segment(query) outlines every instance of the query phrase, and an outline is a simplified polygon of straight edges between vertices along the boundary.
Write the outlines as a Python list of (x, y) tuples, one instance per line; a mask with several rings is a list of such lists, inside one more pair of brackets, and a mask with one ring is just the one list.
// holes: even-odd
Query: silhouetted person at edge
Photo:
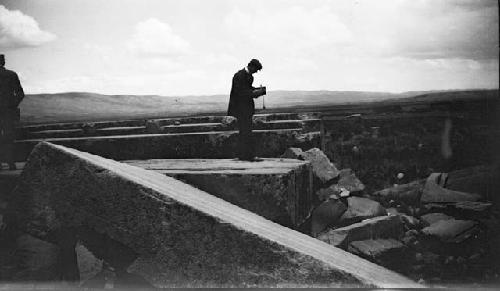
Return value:
[(18, 76), (15, 72), (5, 69), (5, 58), (3, 54), (0, 54), (0, 161), (4, 161), (8, 163), (10, 170), (15, 170), (16, 168), (14, 157), (14, 141), (16, 137), (16, 126), (20, 119), (20, 112), (18, 107), (24, 96), (24, 92), (19, 80)]
[(233, 116), (237, 118), (237, 124), (239, 132), (238, 139), (238, 149), (237, 156), (239, 160), (253, 161), (257, 161), (255, 154), (254, 142), (252, 134), (252, 117), (255, 112), (254, 99), (266, 94), (266, 88), (264, 87), (256, 88), (252, 86), (253, 80), (253, 74), (262, 69), (261, 63), (257, 59), (252, 59), (246, 67), (233, 75), (232, 84), (228, 109), (228, 115)]

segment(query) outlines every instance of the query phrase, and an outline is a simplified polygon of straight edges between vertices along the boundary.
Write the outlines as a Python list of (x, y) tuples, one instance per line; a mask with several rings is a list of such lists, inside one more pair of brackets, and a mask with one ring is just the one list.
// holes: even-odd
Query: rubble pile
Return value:
[[(500, 177), (496, 168), (485, 170), (485, 165), (448, 173), (431, 173), (427, 179), (416, 180), (406, 184), (398, 185), (372, 193), (366, 193), (364, 185), (350, 168), (331, 172), (339, 175), (325, 179), (329, 167), (319, 167), (318, 159), (323, 156), (321, 151), (314, 149), (307, 154), (299, 149), (290, 148), (285, 152), (284, 157), (316, 161), (314, 176), (321, 182), (316, 191), (317, 205), (311, 215), (311, 235), (321, 240), (405, 275), (417, 281), (435, 285), (444, 284), (499, 284), (499, 254), (500, 232), (498, 225), (500, 216), (493, 200), (497, 198), (491, 193), (498, 187), (493, 183), (498, 183), (494, 177)], [(325, 157), (320, 164), (335, 166)], [(313, 152), (315, 159), (310, 158)]]

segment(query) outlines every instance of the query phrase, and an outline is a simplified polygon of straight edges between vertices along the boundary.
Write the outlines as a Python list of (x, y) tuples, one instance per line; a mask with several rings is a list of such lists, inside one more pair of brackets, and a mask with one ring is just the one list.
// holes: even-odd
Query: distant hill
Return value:
[[(69, 93), (45, 94), (35, 94), (27, 95), (21, 105), (22, 116), (20, 120), (24, 123), (41, 123), (75, 121), (132, 119), (207, 114), (225, 114), (229, 97), (225, 95), (195, 96), (180, 96), (134, 95), (106, 95), (83, 92), (67, 92)], [(340, 104), (389, 100), (401, 100), (401, 98), (417, 98), (429, 100), (439, 98), (453, 98), (457, 96), (468, 97), (489, 94), (498, 94), (498, 90), (476, 90), (474, 91), (447, 91), (407, 92), (399, 94), (379, 92), (333, 91), (270, 91), (265, 97), (266, 108), (276, 110), (276, 109), (329, 106)], [(262, 108), (262, 97), (256, 100), (256, 108)]]

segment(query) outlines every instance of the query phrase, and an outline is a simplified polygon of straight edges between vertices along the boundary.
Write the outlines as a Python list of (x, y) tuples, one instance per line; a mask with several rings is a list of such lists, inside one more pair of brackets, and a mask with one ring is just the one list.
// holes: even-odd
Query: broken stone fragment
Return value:
[(157, 134), (161, 132), (161, 127), (159, 121), (155, 120), (147, 120), (145, 125), (146, 129), (146, 132), (152, 134)]
[(383, 202), (388, 202), (392, 200), (396, 201), (400, 203), (402, 202), (409, 205), (415, 205), (419, 203), (422, 192), (425, 182), (425, 180), (418, 180), (407, 184), (403, 184), (393, 187), (384, 189), (373, 193), (372, 196), (376, 199)]
[(420, 226), (420, 220), (414, 217), (409, 215), (402, 214), (400, 215), (403, 220), (404, 224), (410, 229), (417, 228)]
[(365, 185), (357, 178), (355, 174), (352, 170), (348, 168), (349, 169), (344, 169), (340, 170), (339, 175), (339, 180), (336, 184), (331, 186), (332, 187), (337, 191), (341, 193), (343, 191), (342, 189), (346, 190), (352, 193), (356, 192), (360, 192), (364, 190), (365, 189)]
[(459, 210), (466, 211), (479, 212), (483, 212), (488, 210), (492, 207), (492, 203), (480, 202), (463, 201), (452, 204), (451, 206)]
[(422, 230), (423, 233), (429, 236), (437, 237), (439, 239), (444, 242), (455, 243), (459, 243), (467, 239), (473, 235), (478, 231), (477, 223), (473, 221), (450, 219), (446, 220), (442, 220), (438, 221), (423, 229)]
[(52, 243), (39, 239), (28, 234), (23, 234), (16, 239), (16, 253), (20, 254), (20, 260), (17, 267), (18, 270), (13, 279), (20, 281), (29, 281), (33, 280), (38, 281), (50, 281), (59, 279), (59, 258), (60, 250), (58, 246)]
[(292, 148), (294, 147), (286, 149), (286, 151), (279, 157), (283, 158), (296, 159), (303, 160), (303, 152), (301, 148)]
[(383, 206), (379, 203), (370, 199), (361, 197), (357, 197), (353, 196), (347, 198), (348, 206), (347, 210), (342, 216), (340, 220), (343, 225), (358, 222), (364, 219), (370, 218), (378, 216), (383, 216), (387, 215), (387, 212)]
[(421, 221), (427, 225), (431, 225), (441, 220), (446, 220), (453, 219), (453, 217), (447, 215), (442, 213), (430, 213), (422, 216), (421, 217)]
[(395, 261), (400, 261), (404, 258), (406, 249), (405, 245), (399, 241), (394, 239), (377, 239), (375, 240), (371, 240), (355, 241), (350, 243), (348, 247), (348, 251), (352, 253), (356, 254), (369, 260), (375, 262), (384, 266), (392, 265)]
[(450, 190), (442, 187), (436, 183), (436, 176), (431, 174), (427, 180), (421, 197), (421, 203), (449, 203), (465, 201), (476, 201), (480, 199), (480, 195)]
[(312, 235), (316, 236), (327, 227), (331, 225), (335, 225), (344, 212), (348, 209), (347, 208), (344, 203), (340, 202), (341, 201), (331, 199), (326, 201), (321, 204), (312, 212), (311, 231)]
[(327, 184), (339, 176), (339, 172), (337, 168), (332, 164), (328, 158), (320, 149), (316, 148), (312, 148), (302, 154), (304, 160), (308, 161), (311, 163), (314, 176), (323, 184)]
[(383, 238), (393, 238), (397, 239), (402, 236), (404, 228), (403, 223), (399, 216), (382, 216), (365, 220), (342, 228), (332, 229), (322, 233), (318, 237), (318, 239), (338, 247), (347, 247), (350, 242), (355, 241)]

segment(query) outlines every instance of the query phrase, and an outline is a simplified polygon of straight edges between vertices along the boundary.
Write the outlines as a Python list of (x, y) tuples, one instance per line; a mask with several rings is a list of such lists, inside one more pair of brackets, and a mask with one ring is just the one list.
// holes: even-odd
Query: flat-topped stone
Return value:
[(311, 237), (281, 226), (253, 213), (165, 175), (50, 143), (41, 143), (33, 151), (23, 172), (21, 182), (15, 193), (16, 201), (12, 204), (17, 213), (19, 227), (44, 240), (52, 233), (65, 228), (76, 229), (82, 227), (89, 228), (133, 250), (139, 257), (128, 270), (144, 277), (158, 287), (270, 287), (289, 286), (312, 287), (316, 286), (337, 287), (369, 286), (384, 287), (422, 287), (409, 279)]
[[(313, 207), (312, 202), (312, 173), (308, 162), (291, 159), (274, 159), (268, 158), (258, 162), (241, 161), (236, 159), (164, 159), (125, 161), (125, 163), (161, 173), (181, 180), (202, 190), (287, 227), (298, 229), (309, 216)], [(303, 228), (304, 233), (310, 231)]]
[[(46, 139), (46, 141), (70, 147), (102, 156), (118, 160), (135, 159), (176, 158), (234, 158), (237, 151), (237, 131), (226, 131), (224, 132), (211, 132), (167, 134), (148, 134), (73, 138)], [(256, 153), (259, 157), (277, 157), (289, 147), (296, 147), (309, 148), (319, 145), (319, 133), (313, 134), (300, 134), (300, 129), (292, 129), (288, 130), (269, 130), (261, 131), (257, 130), (254, 132)], [(16, 161), (25, 161), (29, 153), (40, 139), (16, 141)]]

